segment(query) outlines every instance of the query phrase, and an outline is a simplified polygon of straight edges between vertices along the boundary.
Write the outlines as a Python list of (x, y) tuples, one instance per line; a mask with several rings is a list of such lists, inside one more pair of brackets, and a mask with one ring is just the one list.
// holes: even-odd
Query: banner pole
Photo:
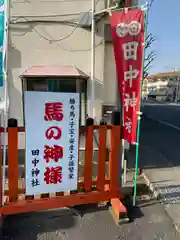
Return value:
[[(140, 130), (140, 122), (141, 124), (140, 113), (141, 102), (142, 94), (142, 83), (140, 86), (140, 97), (139, 112), (137, 113), (138, 115), (138, 119), (137, 132), (136, 139), (137, 139), (136, 143), (136, 147), (135, 164), (135, 168), (134, 181), (134, 185), (133, 202), (133, 206), (137, 205), (136, 204), (137, 187), (137, 177), (138, 173), (139, 157), (139, 146)], [(144, 17), (145, 19), (144, 24), (145, 30), (145, 34), (144, 47), (145, 45), (147, 33), (147, 21), (148, 17), (147, 13), (147, 9), (144, 9)], [(144, 48), (143, 65), (143, 73), (142, 80), (144, 77), (144, 71), (145, 55), (145, 50)]]
[(5, 105), (3, 113), (3, 125), (4, 129), (3, 138), (3, 162), (2, 181), (2, 206), (4, 206), (4, 199), (5, 181), (5, 171), (6, 159), (6, 155), (7, 129), (8, 110), (8, 104), (9, 106), (8, 99), (8, 84), (7, 80), (8, 62), (8, 49), (9, 31), (9, 17), (10, 7), (9, 0), (5, 0), (4, 5), (4, 37), (3, 56), (3, 66), (4, 84), (4, 97)]

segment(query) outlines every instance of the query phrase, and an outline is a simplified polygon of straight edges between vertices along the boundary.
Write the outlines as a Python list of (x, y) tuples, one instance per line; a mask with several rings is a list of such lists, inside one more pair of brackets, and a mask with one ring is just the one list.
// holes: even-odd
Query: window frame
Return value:
[[(48, 81), (53, 81), (53, 80), (58, 81), (57, 84), (55, 92), (62, 92), (57, 90), (59, 89), (60, 91), (59, 83), (60, 85), (60, 81), (66, 81), (71, 80), (75, 82), (76, 87), (76, 91), (72, 91), (75, 92), (80, 93), (80, 103), (79, 122), (80, 126), (83, 120), (82, 119), (82, 98), (81, 93), (84, 93), (84, 100), (85, 98), (84, 107), (84, 114), (83, 118), (85, 119), (86, 118), (87, 110), (87, 80), (83, 78), (77, 79), (76, 77), (75, 79), (71, 77), (67, 78), (59, 77), (60, 78), (55, 77), (51, 76), (53, 77), (23, 77), (21, 78), (22, 84), (22, 93), (23, 111), (23, 123), (25, 127), (25, 120), (24, 101), (24, 92), (27, 91), (36, 91), (36, 90), (28, 90), (28, 81), (35, 81), (40, 82), (41, 80)], [(45, 92), (48, 92), (48, 87), (47, 85), (47, 91)], [(47, 81), (47, 83), (48, 86), (48, 82)]]

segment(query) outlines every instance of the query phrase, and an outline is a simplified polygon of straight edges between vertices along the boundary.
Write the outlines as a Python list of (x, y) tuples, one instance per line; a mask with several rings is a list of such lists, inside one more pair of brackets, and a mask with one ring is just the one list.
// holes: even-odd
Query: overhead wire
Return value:
[[(25, 22), (26, 21), (18, 22), (19, 23), (31, 23), (31, 29), (38, 35), (45, 40), (51, 42), (59, 42), (64, 40), (68, 38), (75, 32), (78, 27), (79, 29), (80, 23), (80, 22), (78, 23), (76, 24), (75, 22), (76, 25), (70, 33), (63, 37), (59, 39), (51, 39), (41, 34), (36, 28), (32, 26), (32, 23), (36, 22), (36, 23), (40, 22), (43, 23), (41, 22), (45, 23), (47, 22), (46, 20), (42, 21), (41, 20), (37, 21), (39, 20), (35, 21), (36, 20), (32, 21), (25, 17), (20, 17), (22, 18), (27, 21)], [(68, 21), (52, 21), (52, 23), (55, 22), (64, 23), (65, 25), (65, 22), (68, 23)], [(86, 14), (87, 14), (86, 12), (84, 16), (83, 14), (83, 19), (82, 17), (80, 21), (82, 21)], [(11, 21), (12, 25), (14, 22)]]
[[(45, 37), (41, 34), (34, 28), (31, 29), (41, 38), (51, 43), (53, 42), (57, 42), (57, 48), (61, 49), (65, 51), (72, 52), (84, 52), (89, 51), (91, 50), (91, 46), (90, 48), (82, 49), (70, 49), (60, 46), (58, 42), (63, 41), (59, 39), (57, 40), (56, 41), (49, 38)], [(99, 40), (101, 41), (95, 45), (95, 49), (96, 48), (102, 44), (103, 42), (103, 40)], [(72, 35), (74, 32), (73, 33), (71, 31), (71, 35), (70, 34), (63, 38), (65, 39), (62, 40), (66, 39)], [(22, 34), (18, 34), (18, 36), (23, 36), (27, 33), (26, 32)], [(75, 28), (74, 28), (74, 31), (77, 29)]]
[[(37, 17), (40, 18), (47, 17), (45, 18), (54, 17), (58, 17), (73, 16), (79, 15), (83, 12), (77, 12), (75, 13), (58, 14), (54, 14), (42, 15), (26, 15), (25, 17), (29, 18), (33, 18)], [(19, 19), (19, 18), (23, 18), (25, 16), (23, 15), (13, 15), (12, 18)]]
[[(56, 47), (65, 51), (72, 52), (83, 52), (90, 51), (91, 50), (91, 46), (90, 48), (82, 49), (68, 49), (63, 47), (58, 44), (58, 47)], [(100, 42), (96, 44), (95, 43), (95, 48), (96, 48), (102, 44), (103, 44), (104, 40), (103, 38), (101, 41), (100, 39)], [(107, 24), (106, 27), (104, 30), (104, 35), (108, 29), (109, 29)]]
[[(58, 48), (68, 52), (86, 52), (91, 50), (91, 48), (81, 49), (68, 49), (58, 45), (57, 49)], [(102, 39), (99, 43), (95, 44), (95, 48), (96, 48), (102, 44), (103, 42), (103, 41)]]
[[(59, 42), (64, 40), (70, 37), (77, 29), (78, 28), (79, 28), (81, 22), (85, 17), (91, 10), (90, 8), (82, 17), (77, 24), (70, 33), (66, 35), (66, 36), (59, 39), (51, 39), (42, 35), (36, 28), (31, 25), (32, 30), (38, 35), (45, 40), (51, 42), (51, 43), (54, 42)], [(29, 22), (29, 20), (26, 16), (22, 16), (20, 17), (19, 18), (19, 19), (22, 18), (26, 20), (26, 22)], [(97, 3), (101, 0), (97, 0), (95, 4), (97, 5)], [(13, 21), (10, 22), (13, 23)], [(24, 20), (23, 23), (25, 23)]]

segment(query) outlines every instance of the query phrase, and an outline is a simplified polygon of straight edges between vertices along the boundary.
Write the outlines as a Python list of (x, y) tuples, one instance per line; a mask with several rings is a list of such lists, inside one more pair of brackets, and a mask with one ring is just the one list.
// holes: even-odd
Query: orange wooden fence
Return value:
[[(8, 128), (7, 132), (8, 134), (8, 147), (7, 151), (8, 159), (8, 166), (7, 185), (5, 191), (5, 203), (3, 208), (1, 204), (0, 211), (0, 215), (7, 215), (35, 211), (78, 205), (106, 201), (111, 200), (116, 215), (118, 215), (120, 211), (125, 211), (120, 201), (119, 200), (122, 195), (120, 189), (118, 187), (118, 164), (119, 149), (120, 143), (120, 126), (90, 126), (85, 129), (86, 137), (84, 167), (84, 178), (78, 178), (78, 187), (77, 191), (67, 193), (61, 192), (54, 193), (53, 195), (48, 193), (35, 196), (25, 196), (25, 181), (18, 179), (18, 132), (23, 132), (25, 131), (23, 127), (13, 128)], [(96, 179), (93, 179), (92, 173), (93, 145), (93, 133), (95, 129), (99, 131), (98, 168)], [(106, 175), (106, 152), (107, 130), (111, 131), (110, 132), (109, 171), (108, 177)], [(0, 204), (2, 201), (2, 174), (0, 171)], [(1, 135), (3, 133), (3, 128), (0, 128)], [(2, 151), (0, 156), (2, 159)]]

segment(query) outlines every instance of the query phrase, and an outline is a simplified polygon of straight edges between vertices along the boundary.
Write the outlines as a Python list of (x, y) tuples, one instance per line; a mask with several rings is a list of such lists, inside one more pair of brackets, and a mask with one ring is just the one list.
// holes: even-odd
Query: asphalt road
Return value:
[(143, 105), (142, 110), (146, 116), (150, 117), (151, 118), (171, 124), (180, 128), (180, 104), (168, 103), (156, 103), (144, 102)]
[[(156, 161), (157, 167), (165, 166), (167, 163), (169, 167), (170, 165), (168, 164), (172, 164), (172, 166), (179, 166), (180, 164), (180, 131), (176, 130), (169, 126), (163, 125), (165, 124), (159, 123), (148, 119), (143, 122), (142, 121), (141, 135), (140, 142), (141, 146), (147, 148), (147, 147), (153, 151), (155, 153), (157, 152), (161, 157), (162, 158), (158, 160), (161, 162), (157, 162)], [(162, 164), (161, 161), (162, 159)]]
[[(180, 166), (180, 105), (157, 104), (153, 103), (146, 103), (143, 108), (144, 116), (141, 121), (140, 144), (140, 151), (139, 164), (141, 168), (162, 168), (167, 167)], [(131, 148), (128, 159), (128, 168), (134, 167), (135, 163), (135, 146)]]
[[(141, 122), (141, 133), (140, 144), (142, 148), (148, 149), (155, 154), (159, 154), (158, 163), (156, 157), (156, 163), (151, 163), (159, 167), (169, 165), (176, 166), (180, 166), (180, 105), (176, 104), (160, 103), (162, 104), (152, 103), (146, 103), (143, 108), (144, 118)], [(142, 156), (141, 159), (143, 158), (143, 153), (141, 150), (140, 155)]]

